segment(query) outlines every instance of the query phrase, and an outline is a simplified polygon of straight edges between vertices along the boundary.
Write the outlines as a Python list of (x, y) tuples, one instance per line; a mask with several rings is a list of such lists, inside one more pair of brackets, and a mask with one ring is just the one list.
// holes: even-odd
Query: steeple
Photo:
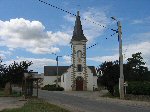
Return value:
[(71, 41), (77, 41), (86, 40), (87, 41), (86, 37), (84, 36), (81, 23), (79, 13), (79, 11), (77, 11), (77, 14), (74, 28), (73, 35)]

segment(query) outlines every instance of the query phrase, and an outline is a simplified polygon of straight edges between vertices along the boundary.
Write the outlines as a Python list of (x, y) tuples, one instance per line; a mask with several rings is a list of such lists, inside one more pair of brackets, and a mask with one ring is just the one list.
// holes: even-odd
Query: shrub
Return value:
[[(138, 81), (134, 81), (132, 82), (128, 82), (128, 86), (126, 88), (126, 92), (127, 94), (140, 95), (150, 95), (150, 82), (144, 81), (145, 82)], [(115, 96), (119, 96), (119, 88), (118, 87), (120, 86), (116, 85), (114, 88), (115, 92)]]
[(56, 91), (64, 91), (64, 88), (62, 87), (58, 87), (57, 86)]
[(150, 95), (150, 82), (144, 81), (145, 82), (134, 81), (136, 82), (132, 82), (128, 83), (127, 92), (127, 94), (142, 95)]
[(46, 85), (40, 89), (42, 89), (42, 90), (55, 91), (63, 91), (64, 89), (65, 88), (58, 86), (57, 88), (55, 84), (53, 85), (48, 85), (50, 84)]
[(114, 86), (114, 96), (119, 96), (119, 85), (118, 84)]

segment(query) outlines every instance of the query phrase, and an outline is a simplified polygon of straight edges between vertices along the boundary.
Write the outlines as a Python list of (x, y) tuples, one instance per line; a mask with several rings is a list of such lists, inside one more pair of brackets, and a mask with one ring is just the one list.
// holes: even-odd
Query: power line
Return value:
[[(46, 2), (42, 0), (37, 0), (40, 2), (50, 6), (64, 12), (71, 15), (76, 17), (77, 15), (73, 13), (72, 13), (69, 11), (68, 11), (56, 6)], [(85, 18), (83, 18), (83, 19), (92, 23), (99, 26), (103, 27), (104, 28), (112, 30), (110, 31), (115, 31), (117, 34), (117, 30), (115, 30), (111, 28), (105, 27), (107, 26), (102, 25), (97, 22), (95, 22)]]
[[(86, 48), (87, 50), (99, 44), (97, 43), (94, 44)], [(70, 56), (74, 54), (71, 53), (70, 55), (66, 55), (66, 56)], [(76, 51), (76, 53), (77, 53), (77, 52)]]
[(74, 16), (78, 16), (77, 15), (72, 13), (68, 11), (63, 9), (51, 4), (41, 0), (39, 0), (40, 2), (50, 6), (57, 9), (67, 13)]
[[(56, 9), (64, 12), (71, 15), (76, 17), (77, 15), (73, 13), (72, 13), (69, 11), (63, 9), (54, 5), (53, 5), (42, 0), (37, 0), (40, 2), (50, 6)], [(111, 37), (118, 33), (118, 29), (116, 30), (113, 29), (100, 24), (97, 22), (92, 21), (88, 19), (81, 17), (82, 19), (90, 22), (101, 27), (108, 29), (114, 32), (116, 33), (113, 33), (111, 36), (110, 34)], [(89, 49), (95, 46), (96, 45), (98, 44), (94, 44), (89, 47), (86, 48)], [(56, 57), (56, 54), (55, 53), (51, 53), (54, 54)], [(107, 37), (106, 39), (108, 39)], [(68, 54), (67, 56), (69, 56)], [(71, 55), (72, 55), (72, 54), (71, 53)]]
[(56, 57), (57, 54), (52, 52), (51, 54), (55, 55)]
[(97, 43), (94, 44), (86, 48), (87, 49), (89, 49), (99, 44)]

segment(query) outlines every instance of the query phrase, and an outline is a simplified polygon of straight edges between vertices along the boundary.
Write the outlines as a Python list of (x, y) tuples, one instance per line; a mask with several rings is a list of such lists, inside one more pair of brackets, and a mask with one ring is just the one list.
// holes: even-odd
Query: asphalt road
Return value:
[(73, 108), (71, 109), (76, 111), (74, 112), (150, 112), (150, 107), (146, 107), (136, 106), (125, 105), (121, 103), (115, 103), (103, 101), (98, 101), (89, 99), (76, 96), (69, 95), (65, 94), (60, 93), (62, 92), (57, 92), (47, 91), (39, 90), (39, 98), (42, 98), (49, 102), (64, 106), (69, 108)]

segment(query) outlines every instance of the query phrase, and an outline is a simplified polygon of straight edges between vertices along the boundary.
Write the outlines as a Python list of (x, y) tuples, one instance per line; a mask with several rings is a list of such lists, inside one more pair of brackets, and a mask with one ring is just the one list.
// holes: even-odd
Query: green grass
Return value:
[(40, 99), (31, 99), (29, 100), (28, 101), (23, 107), (14, 109), (9, 109), (11, 110), (8, 109), (1, 111), (0, 112), (71, 112), (55, 105), (51, 104), (48, 103)]

